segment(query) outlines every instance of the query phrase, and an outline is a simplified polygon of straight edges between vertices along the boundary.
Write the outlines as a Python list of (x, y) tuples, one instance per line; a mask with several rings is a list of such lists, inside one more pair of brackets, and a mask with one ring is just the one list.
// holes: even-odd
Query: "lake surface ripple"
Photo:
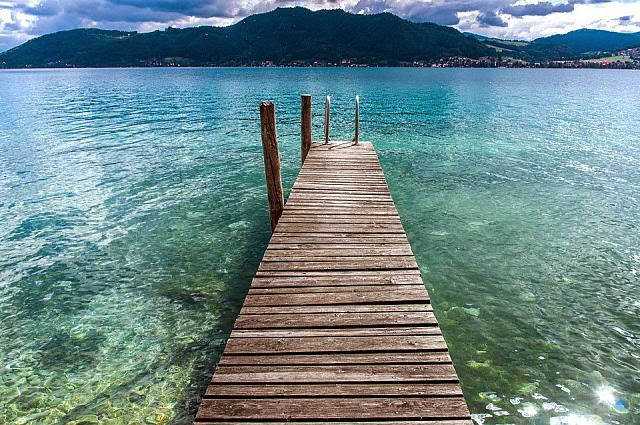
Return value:
[(289, 190), (299, 169), (299, 93), (314, 94), (314, 135), (321, 136), (323, 95), (332, 94), (332, 138), (352, 138), (353, 96), (361, 95), (362, 138), (374, 141), (411, 243), (422, 270), (476, 424), (640, 424), (640, 97), (640, 73), (623, 71), (462, 69), (130, 69), (114, 70), (0, 71), (0, 424), (189, 423), (220, 353), (270, 236), (259, 134), (258, 101), (275, 100), (285, 189)]

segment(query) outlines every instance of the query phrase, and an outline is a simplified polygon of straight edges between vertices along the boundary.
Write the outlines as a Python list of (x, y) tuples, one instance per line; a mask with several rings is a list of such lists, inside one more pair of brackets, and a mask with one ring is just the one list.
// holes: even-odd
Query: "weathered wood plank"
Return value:
[[(434, 419), (432, 420), (410, 420), (392, 421), (393, 425), (474, 425), (471, 420), (446, 420)], [(198, 425), (264, 425), (264, 422), (249, 421), (242, 421), (240, 422), (235, 420), (232, 422), (225, 421), (207, 422), (198, 421)], [(389, 425), (389, 421), (351, 421), (345, 422), (332, 420), (330, 423), (333, 425)], [(295, 421), (296, 425), (327, 425), (326, 421), (319, 422)], [(269, 425), (291, 425), (291, 422), (269, 422)]]
[(298, 364), (309, 365), (352, 364), (392, 364), (411, 363), (415, 364), (430, 363), (450, 363), (451, 359), (447, 351), (419, 351), (417, 352), (404, 352), (382, 353), (371, 352), (367, 353), (341, 353), (338, 355), (330, 353), (328, 354), (280, 354), (258, 355), (226, 355), (221, 358), (219, 362), (220, 365), (294, 365)]
[(324, 365), (308, 366), (302, 365), (288, 366), (266, 365), (236, 366), (218, 366), (212, 379), (212, 383), (230, 383), (237, 384), (262, 383), (266, 384), (281, 383), (328, 383), (389, 382), (393, 383), (408, 382), (451, 381), (457, 383), (458, 379), (453, 366), (449, 363), (441, 363), (437, 364), (423, 364), (415, 365), (411, 364), (391, 365)]
[(319, 206), (311, 205), (313, 206), (304, 205), (302, 206), (289, 206), (287, 211), (291, 213), (306, 214), (333, 214), (368, 215), (393, 215), (398, 214), (394, 206), (387, 207), (382, 207), (378, 206), (365, 208), (349, 206)]
[(355, 234), (351, 236), (344, 234), (340, 236), (331, 236), (335, 234), (304, 234), (288, 233), (284, 234), (273, 235), (271, 241), (274, 243), (308, 243), (315, 244), (315, 243), (364, 244), (376, 243), (381, 245), (386, 244), (397, 244), (406, 241), (406, 236), (399, 234), (388, 234), (384, 235), (372, 234)]
[(210, 385), (205, 392), (207, 397), (254, 397), (258, 398), (271, 397), (316, 397), (320, 396), (327, 397), (352, 397), (419, 396), (425, 397), (434, 396), (462, 396), (458, 383), (404, 383), (382, 384), (378, 383), (356, 384), (310, 384), (306, 383), (302, 385), (291, 384), (287, 385), (267, 384), (258, 385), (218, 384)]
[(412, 336), (421, 335), (441, 335), (439, 327), (432, 325), (426, 326), (422, 326), (406, 327), (396, 326), (374, 327), (323, 328), (317, 329), (300, 328), (278, 329), (236, 329), (231, 332), (231, 338), (282, 338), (305, 337), (342, 336), (375, 336), (408, 335)]
[(343, 352), (392, 351), (445, 350), (447, 345), (441, 335), (429, 335), (427, 336), (372, 336), (350, 337), (305, 337), (283, 338), (229, 338), (224, 353), (229, 354), (314, 353), (339, 353)]
[(330, 241), (326, 241), (323, 243), (308, 244), (294, 243), (285, 243), (273, 242), (269, 244), (266, 252), (285, 250), (313, 251), (320, 250), (332, 250), (330, 251), (347, 250), (358, 251), (362, 252), (371, 249), (384, 250), (388, 252), (401, 252), (412, 253), (411, 248), (406, 244), (401, 241), (397, 241), (394, 243), (382, 245), (374, 243), (364, 244), (349, 244), (333, 243)]
[(422, 284), (415, 284), (411, 285), (388, 285), (389, 287), (378, 285), (353, 286), (349, 285), (337, 286), (294, 286), (282, 287), (260, 288), (251, 288), (248, 293), (257, 295), (262, 294), (278, 294), (301, 293), (326, 293), (324, 294), (339, 292), (369, 292), (378, 291), (401, 290), (416, 290), (424, 288)]
[[(420, 276), (420, 272), (415, 270), (402, 270), (398, 271), (392, 270), (379, 270), (374, 271), (366, 270), (359, 270), (355, 271), (349, 270), (344, 271), (336, 270), (327, 270), (325, 271), (304, 271), (296, 273), (295, 276), (318, 277), (318, 278), (333, 277), (341, 277), (350, 278), (367, 277), (371, 278), (380, 277), (392, 278), (401, 275), (409, 275)], [(277, 276), (291, 276), (290, 272), (271, 271), (258, 274), (263, 277), (270, 276), (274, 277)]]
[[(392, 425), (474, 425), (471, 419), (465, 420), (447, 420), (433, 419), (431, 420), (394, 420)], [(198, 421), (198, 425), (264, 425), (264, 421), (238, 421), (234, 420), (233, 422), (224, 421), (208, 422)], [(347, 422), (331, 420), (331, 425), (389, 425), (389, 421), (355, 421), (351, 420)], [(296, 421), (295, 425), (327, 425), (328, 422), (324, 421), (320, 422)], [(269, 425), (291, 425), (291, 422), (269, 422)]]
[(289, 314), (257, 315), (241, 315), (236, 319), (235, 329), (287, 328), (322, 327), (338, 326), (343, 327), (357, 326), (414, 325), (433, 325), (438, 324), (432, 312), (383, 312), (381, 313), (321, 313), (305, 314), (298, 318)]
[(364, 245), (342, 245), (332, 244), (328, 247), (320, 245), (313, 245), (309, 244), (308, 247), (304, 247), (299, 244), (294, 244), (295, 248), (290, 248), (276, 244), (271, 244), (265, 252), (265, 257), (278, 257), (284, 255), (293, 255), (301, 257), (353, 257), (389, 255), (412, 256), (413, 254), (408, 245), (378, 245), (374, 244)]
[(400, 223), (385, 223), (379, 224), (375, 223), (365, 224), (361, 223), (345, 224), (323, 223), (292, 223), (287, 222), (279, 224), (276, 228), (278, 234), (287, 233), (301, 233), (305, 234), (312, 233), (327, 233), (331, 234), (336, 233), (353, 233), (365, 235), (369, 233), (380, 234), (399, 234), (404, 235), (404, 229)]
[(369, 292), (354, 292), (350, 293), (342, 292), (325, 293), (319, 294), (314, 293), (294, 294), (254, 295), (248, 295), (245, 300), (244, 306), (281, 306), (304, 305), (323, 305), (346, 304), (407, 303), (426, 302), (430, 299), (424, 287), (416, 290), (399, 290), (383, 292), (379, 291)]
[(393, 257), (388, 257), (384, 263), (374, 260), (359, 260), (349, 261), (346, 259), (339, 261), (328, 262), (324, 261), (301, 261), (279, 262), (273, 262), (265, 261), (260, 264), (259, 271), (276, 270), (329, 270), (333, 269), (340, 270), (353, 270), (364, 269), (368, 270), (385, 269), (390, 269), (417, 268), (415, 260), (394, 260)]
[(338, 313), (381, 312), (409, 312), (418, 311), (420, 312), (433, 311), (432, 306), (426, 303), (421, 304), (416, 303), (412, 304), (373, 304), (375, 305), (359, 304), (327, 305), (280, 306), (261, 306), (253, 307), (244, 305), (241, 310), (241, 314), (272, 314), (277, 313), (298, 314), (302, 314), (326, 312)]
[(279, 275), (267, 274), (256, 276), (253, 280), (251, 288), (289, 287), (290, 286), (299, 287), (310, 286), (314, 287), (321, 286), (352, 286), (365, 285), (369, 286), (376, 285), (408, 285), (415, 284), (424, 285), (417, 271), (413, 270), (403, 270), (411, 273), (394, 275), (382, 275), (382, 270), (380, 276), (360, 275), (336, 275), (338, 274), (291, 276)]
[(455, 418), (468, 419), (469, 415), (467, 407), (462, 397), (432, 398), (402, 398), (293, 398), (271, 399), (204, 399), (197, 414), (196, 419), (204, 419), (214, 416), (221, 419), (238, 420), (261, 420), (276, 419), (289, 421), (301, 419), (317, 420), (368, 419), (413, 419), (436, 418), (450, 419)]
[(389, 262), (394, 262), (394, 264), (401, 261), (412, 266), (409, 267), (417, 267), (413, 256), (403, 255), (384, 255), (374, 254), (367, 256), (359, 256), (341, 255), (335, 252), (331, 254), (323, 255), (313, 255), (313, 253), (300, 253), (300, 255), (293, 255), (289, 252), (281, 252), (279, 253), (273, 253), (263, 258), (263, 262), (333, 262), (331, 263), (342, 262), (377, 261), (386, 264)]

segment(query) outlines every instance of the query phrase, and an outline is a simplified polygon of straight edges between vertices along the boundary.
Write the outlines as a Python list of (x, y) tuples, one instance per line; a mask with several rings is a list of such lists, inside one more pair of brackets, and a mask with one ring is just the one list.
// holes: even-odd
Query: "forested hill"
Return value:
[(334, 63), (346, 60), (356, 64), (383, 65), (392, 66), (456, 56), (476, 58), (492, 54), (496, 52), (473, 38), (465, 37), (457, 29), (430, 23), (414, 23), (387, 13), (371, 15), (350, 14), (340, 10), (322, 10), (313, 12), (303, 7), (280, 8), (268, 13), (253, 15), (229, 27), (200, 27), (159, 31), (144, 33), (90, 29), (63, 31), (41, 36), (0, 54), (0, 67), (11, 68), (38, 67), (107, 67), (168, 65), (197, 66), (207, 65), (226, 66), (262, 65), (266, 63), (277, 65), (304, 65)]

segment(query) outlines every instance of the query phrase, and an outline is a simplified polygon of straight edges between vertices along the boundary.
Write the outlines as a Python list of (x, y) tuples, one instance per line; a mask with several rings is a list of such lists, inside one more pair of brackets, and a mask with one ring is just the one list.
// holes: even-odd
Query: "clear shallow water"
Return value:
[(276, 100), (285, 189), (291, 186), (299, 168), (299, 92), (314, 93), (315, 135), (320, 136), (322, 96), (332, 94), (334, 138), (350, 138), (353, 95), (361, 95), (362, 135), (376, 144), (396, 203), (430, 291), (475, 420), (489, 424), (640, 424), (640, 101), (635, 90), (640, 84), (640, 73), (615, 71), (370, 69), (131, 69), (121, 70), (0, 71), (0, 423), (188, 423), (225, 340), (269, 238), (257, 109), (259, 100)]

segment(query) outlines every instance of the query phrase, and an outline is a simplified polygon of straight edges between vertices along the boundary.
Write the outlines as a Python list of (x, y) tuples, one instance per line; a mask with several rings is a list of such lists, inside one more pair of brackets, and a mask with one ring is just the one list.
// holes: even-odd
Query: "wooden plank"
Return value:
[(268, 261), (311, 261), (316, 260), (321, 262), (323, 257), (332, 260), (336, 258), (344, 259), (348, 258), (351, 261), (358, 259), (379, 258), (384, 258), (393, 257), (399, 259), (413, 258), (410, 252), (402, 248), (389, 248), (379, 247), (381, 248), (357, 249), (318, 249), (302, 250), (272, 249), (266, 250), (264, 258)]
[(270, 384), (277, 383), (281, 384), (288, 383), (349, 383), (366, 382), (375, 383), (388, 382), (392, 383), (409, 382), (441, 382), (446, 381), (457, 382), (458, 378), (453, 367), (450, 363), (431, 364), (369, 365), (318, 365), (312, 366), (300, 365), (288, 366), (266, 365), (234, 366), (218, 366), (212, 379), (212, 383), (228, 383), (239, 384), (257, 383)]
[[(385, 240), (389, 240), (389, 243), (396, 243), (406, 241), (406, 236), (402, 233), (396, 233), (392, 234), (386, 233), (352, 233), (342, 232), (338, 233), (334, 232), (283, 232), (277, 231), (272, 237), (272, 242), (274, 238), (278, 239), (285, 238), (309, 238), (324, 239), (319, 242), (332, 243), (347, 243), (342, 241), (342, 239), (350, 239), (356, 241), (352, 243), (364, 244), (365, 243), (384, 243)], [(359, 242), (358, 239), (364, 239), (373, 240), (373, 242)], [(312, 242), (302, 242), (305, 243), (314, 243)], [(293, 243), (289, 241), (284, 243)]]
[(420, 312), (433, 311), (432, 306), (426, 303), (421, 304), (415, 303), (413, 304), (377, 304), (373, 305), (359, 304), (327, 305), (277, 306), (259, 306), (255, 307), (244, 305), (241, 310), (241, 314), (272, 314), (276, 313), (297, 314), (304, 314), (325, 312), (340, 313), (377, 312), (409, 312), (418, 311)]
[(304, 305), (322, 305), (347, 304), (404, 303), (428, 302), (429, 298), (427, 292), (423, 287), (418, 290), (400, 290), (383, 292), (379, 291), (367, 292), (339, 292), (316, 294), (317, 293), (294, 294), (254, 295), (248, 295), (245, 300), (244, 306), (281, 306)]
[(406, 237), (400, 234), (372, 235), (372, 234), (348, 236), (348, 234), (344, 234), (340, 236), (334, 236), (330, 234), (299, 234), (290, 233), (286, 234), (279, 234), (272, 236), (271, 241), (275, 243), (334, 243), (347, 244), (351, 243), (356, 244), (367, 244), (374, 243), (382, 245), (385, 244), (395, 244), (406, 241)]
[(341, 207), (337, 206), (325, 206), (304, 205), (300, 206), (288, 206), (288, 212), (308, 215), (320, 213), (325, 214), (333, 214), (368, 215), (393, 215), (397, 214), (394, 206), (386, 207), (381, 207), (379, 206), (363, 208), (359, 207), (345, 206)]
[(456, 383), (402, 383), (382, 384), (378, 383), (356, 384), (311, 384), (305, 383), (304, 385), (294, 384), (283, 385), (271, 384), (252, 385), (232, 384), (215, 384), (208, 387), (204, 396), (209, 397), (253, 397), (257, 398), (272, 397), (369, 397), (419, 396), (423, 397), (434, 396), (462, 396), (460, 386)]
[(417, 290), (425, 287), (421, 284), (414, 284), (412, 285), (388, 285), (388, 287), (381, 285), (367, 285), (353, 286), (349, 285), (337, 286), (294, 286), (282, 287), (282, 286), (266, 288), (251, 288), (248, 293), (251, 294), (277, 294), (300, 293), (324, 293), (347, 292), (370, 292), (377, 291), (400, 290)]
[(377, 312), (375, 313), (318, 313), (306, 314), (301, 317), (295, 317), (289, 314), (258, 315), (239, 315), (236, 321), (234, 329), (286, 328), (323, 327), (339, 326), (344, 327), (354, 326), (417, 325), (433, 325), (438, 324), (432, 312)]
[[(420, 272), (415, 270), (400, 270), (402, 271), (388, 270), (372, 271), (366, 270), (350, 271), (328, 270), (324, 271), (320, 270), (321, 271), (305, 271), (297, 273), (296, 276), (319, 277), (317, 278), (332, 277), (341, 277), (353, 279), (360, 277), (374, 278), (377, 277), (393, 278), (400, 275), (415, 275), (420, 276)], [(258, 274), (264, 276), (287, 276), (291, 275), (287, 272), (272, 271)]]
[(336, 244), (332, 243), (302, 244), (292, 244), (271, 242), (265, 254), (272, 252), (294, 250), (292, 251), (307, 252), (360, 252), (364, 253), (370, 250), (375, 250), (379, 252), (385, 252), (390, 254), (397, 253), (409, 255), (413, 253), (410, 248), (406, 243), (399, 242), (395, 244), (389, 244), (381, 245), (373, 243), (369, 244)]
[(370, 183), (368, 182), (379, 184), (386, 183), (386, 180), (382, 174), (378, 175), (346, 175), (342, 174), (315, 172), (317, 173), (300, 173), (295, 182), (304, 182), (315, 183), (319, 181), (326, 183), (332, 182), (339, 183), (349, 182), (354, 184), (363, 183)]
[(331, 328), (309, 329), (304, 328), (300, 329), (249, 329), (236, 329), (231, 332), (231, 338), (282, 338), (305, 337), (342, 336), (365, 336), (416, 335), (441, 335), (439, 327), (431, 325), (429, 326), (422, 326), (406, 327), (396, 326), (374, 327), (355, 327), (341, 328), (337, 327)]
[(404, 352), (382, 353), (371, 352), (367, 353), (342, 353), (338, 356), (333, 354), (288, 354), (252, 355), (226, 355), (221, 358), (219, 362), (220, 365), (294, 365), (298, 364), (315, 365), (346, 364), (390, 364), (411, 363), (415, 364), (428, 363), (450, 363), (451, 359), (447, 351), (419, 351), (417, 352)]
[(340, 270), (350, 270), (364, 269), (368, 270), (387, 269), (418, 268), (414, 259), (406, 260), (395, 260), (391, 257), (386, 259), (384, 263), (374, 260), (363, 260), (351, 261), (345, 260), (329, 262), (325, 261), (305, 261), (273, 262), (265, 261), (259, 265), (259, 271), (272, 270), (329, 270), (333, 269)]
[(298, 214), (288, 214), (285, 216), (281, 216), (279, 222), (282, 223), (320, 223), (343, 224), (366, 224), (371, 223), (375, 224), (392, 223), (398, 224), (402, 222), (398, 217), (390, 216), (361, 216), (353, 217), (333, 216), (329, 215), (320, 217), (316, 215), (311, 216)]
[(276, 228), (277, 234), (286, 233), (349, 233), (351, 234), (356, 233), (365, 235), (369, 233), (380, 234), (387, 234), (392, 233), (404, 235), (404, 229), (400, 223), (381, 223), (383, 224), (371, 223), (367, 224), (361, 223), (345, 224), (323, 223), (292, 223), (286, 222), (279, 224)]
[(373, 276), (367, 275), (360, 276), (356, 275), (336, 275), (332, 274), (322, 275), (291, 276), (261, 275), (255, 277), (250, 288), (273, 287), (284, 287), (293, 286), (297, 287), (310, 286), (342, 286), (365, 285), (369, 286), (376, 285), (397, 285), (416, 284), (423, 285), (422, 280), (417, 272), (412, 270), (406, 270), (414, 273), (400, 274), (394, 276), (386, 275)]
[(348, 337), (304, 337), (282, 338), (229, 338), (224, 353), (229, 354), (313, 353), (331, 353), (379, 351), (396, 351), (441, 350), (447, 349), (443, 337), (435, 334), (426, 336), (370, 336)]
[(330, 192), (321, 192), (317, 194), (307, 191), (305, 192), (296, 192), (296, 195), (289, 197), (288, 202), (292, 203), (289, 205), (294, 205), (294, 201), (307, 201), (311, 200), (316, 201), (321, 201), (339, 202), (342, 204), (351, 201), (380, 202), (393, 203), (392, 199), (389, 194), (379, 193), (348, 193), (332, 191)]
[(397, 262), (401, 261), (411, 265), (410, 267), (416, 267), (414, 257), (410, 255), (381, 255), (376, 253), (366, 256), (358, 256), (342, 255), (338, 252), (329, 253), (326, 255), (315, 255), (312, 253), (295, 253), (295, 255), (289, 250), (284, 252), (276, 252), (264, 257), (263, 262), (333, 262), (331, 263), (342, 262), (375, 261), (380, 263)]
[[(400, 421), (394, 420), (392, 425), (474, 425), (471, 420), (446, 420), (435, 419), (431, 420), (404, 420)], [(256, 422), (254, 421), (239, 421), (235, 420), (231, 422), (227, 421), (217, 421), (215, 422), (206, 422), (198, 421), (198, 425), (264, 425), (263, 421)], [(331, 425), (389, 425), (389, 422), (385, 421), (362, 421), (361, 420), (344, 422), (340, 421), (331, 421)], [(327, 421), (318, 422), (296, 421), (296, 425), (327, 425)], [(268, 425), (291, 425), (291, 422), (275, 422), (271, 421)]]
[(332, 270), (290, 271), (259, 271), (255, 274), (257, 278), (293, 277), (304, 278), (339, 278), (354, 280), (361, 278), (368, 278), (375, 279), (377, 275), (381, 278), (391, 279), (402, 276), (420, 276), (419, 270), (413, 269), (387, 270)]
[(268, 420), (273, 419), (290, 421), (301, 419), (315, 420), (372, 419), (413, 419), (436, 418), (450, 419), (454, 418), (469, 419), (469, 413), (463, 397), (429, 398), (308, 398), (289, 398), (273, 399), (204, 399), (197, 414), (196, 419), (204, 419), (214, 416), (219, 419), (238, 420)]

